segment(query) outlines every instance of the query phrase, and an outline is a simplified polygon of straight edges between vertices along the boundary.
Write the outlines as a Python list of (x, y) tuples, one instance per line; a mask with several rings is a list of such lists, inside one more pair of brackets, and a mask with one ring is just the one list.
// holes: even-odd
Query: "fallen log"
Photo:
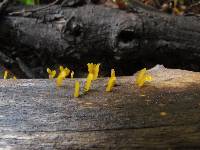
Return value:
[[(191, 72), (182, 70), (168, 69), (161, 67), (156, 67), (148, 71), (153, 78), (153, 82), (147, 83), (144, 87), (140, 88), (134, 85), (135, 76), (117, 78), (117, 85), (112, 92), (105, 92), (105, 86), (107, 82), (107, 78), (101, 78), (93, 82), (91, 90), (87, 93), (82, 93), (79, 98), (73, 98), (74, 82), (75, 79), (67, 79), (62, 87), (56, 88), (54, 81), (34, 79), (28, 80), (0, 80), (0, 148), (6, 149), (133, 149), (137, 148), (148, 149), (200, 149), (200, 132), (199, 128), (200, 116), (200, 73)], [(78, 79), (81, 83), (81, 89), (84, 85), (85, 79)]]
[[(200, 27), (199, 18), (188, 16), (172, 16), (150, 10), (129, 12), (117, 9), (106, 7), (102, 5), (85, 5), (78, 7), (66, 7), (54, 6), (44, 9), (32, 12), (16, 13), (9, 13), (13, 15), (1, 17), (0, 31), (1, 51), (4, 54), (1, 60), (15, 72), (16, 68), (24, 74), (20, 77), (45, 77), (46, 73), (46, 68), (49, 66), (63, 64), (69, 65), (75, 70), (82, 70), (87, 62), (101, 62), (104, 69), (108, 70), (115, 65), (121, 74), (132, 74), (131, 70), (135, 70), (147, 64), (151, 66), (154, 64), (161, 63), (171, 67), (184, 68), (196, 70), (200, 70), (198, 65), (199, 63), (200, 41)], [(5, 54), (9, 59), (5, 60)], [(19, 65), (19, 59), (23, 65)], [(26, 66), (24, 70), (22, 66)]]

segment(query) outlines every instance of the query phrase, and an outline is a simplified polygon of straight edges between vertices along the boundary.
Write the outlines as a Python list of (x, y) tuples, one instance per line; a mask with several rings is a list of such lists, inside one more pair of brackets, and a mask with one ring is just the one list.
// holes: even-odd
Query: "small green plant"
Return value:
[(39, 4), (39, 1), (41, 0), (19, 0), (22, 4), (27, 5), (34, 5)]

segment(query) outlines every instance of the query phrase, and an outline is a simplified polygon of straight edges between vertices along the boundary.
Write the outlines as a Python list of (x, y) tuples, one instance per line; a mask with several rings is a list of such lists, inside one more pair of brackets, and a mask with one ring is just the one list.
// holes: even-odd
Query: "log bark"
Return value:
[[(200, 116), (200, 88), (200, 73), (196, 73), (187, 71), (180, 70), (166, 69), (162, 67), (156, 67), (148, 71), (153, 78), (153, 82), (147, 83), (141, 89), (134, 85), (135, 76), (117, 78), (117, 86), (109, 93), (105, 92), (105, 86), (107, 82), (107, 78), (102, 78), (92, 83), (92, 89), (87, 93), (81, 93), (80, 98), (73, 98), (74, 79), (67, 79), (62, 87), (56, 88), (54, 81), (34, 79), (28, 80), (0, 80), (0, 148), (5, 149), (137, 149), (200, 149), (200, 132), (199, 128)], [(85, 79), (79, 79), (81, 83), (81, 92), (84, 85)]]
[[(83, 64), (91, 61), (96, 62), (101, 62), (106, 69), (116, 66), (121, 74), (132, 74), (129, 68), (131, 67), (134, 71), (145, 64), (150, 64), (149, 66), (160, 63), (167, 65), (165, 66), (200, 70), (197, 64), (199, 64), (200, 42), (200, 27), (199, 18), (192, 16), (172, 16), (151, 10), (138, 10), (131, 6), (129, 12), (117, 9), (106, 7), (102, 5), (85, 5), (78, 7), (63, 7), (55, 6), (37, 11), (23, 13), (18, 16), (5, 16), (1, 18), (0, 30), (1, 52), (10, 59), (3, 62), (13, 70), (17, 68), (25, 74), (22, 75), (30, 78), (35, 77), (44, 77), (46, 72), (46, 67), (51, 65), (68, 64), (74, 69), (83, 68)], [(17, 60), (21, 60), (22, 64), (21, 66)], [(24, 70), (22, 66), (26, 66)], [(3, 61), (5, 57), (1, 59)]]

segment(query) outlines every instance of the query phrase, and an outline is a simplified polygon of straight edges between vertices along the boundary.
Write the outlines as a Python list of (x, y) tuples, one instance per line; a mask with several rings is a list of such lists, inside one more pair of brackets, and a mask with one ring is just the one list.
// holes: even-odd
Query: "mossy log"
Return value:
[[(0, 42), (1, 51), (0, 56), (2, 63), (7, 64), (15, 74), (17, 68), (22, 73), (24, 73), (22, 77), (35, 78), (45, 77), (46, 73), (46, 68), (53, 65), (63, 64), (68, 65), (74, 69), (81, 71), (87, 62), (100, 62), (105, 70), (110, 70), (114, 65), (122, 75), (131, 75), (139, 68), (147, 64), (151, 67), (153, 64), (164, 64), (171, 67), (199, 70), (200, 42), (200, 27), (199, 18), (194, 16), (174, 16), (146, 9), (134, 10), (134, 6), (131, 6), (129, 11), (111, 8), (103, 5), (85, 5), (74, 7), (62, 7), (54, 5), (46, 9), (41, 9), (37, 11), (29, 12), (21, 11), (21, 8), (17, 10), (9, 9), (7, 15), (1, 16), (0, 31)], [(13, 11), (19, 11), (22, 13), (13, 13)], [(130, 67), (132, 68), (130, 72)]]
[[(37, 79), (25, 80), (0, 80), (0, 148), (5, 149), (86, 149), (179, 149), (200, 149), (200, 131), (199, 127), (200, 117), (200, 73), (180, 70), (166, 69), (161, 67), (157, 67), (148, 71), (153, 76), (153, 81), (145, 84), (141, 89), (134, 84), (135, 76), (117, 78), (117, 83), (112, 92), (105, 92), (105, 87), (107, 82), (107, 78), (100, 78), (92, 83), (92, 88), (88, 93), (84, 93), (78, 98), (73, 98), (74, 82), (76, 79), (67, 79), (62, 87), (57, 88), (54, 81), (50, 80)], [(82, 88), (84, 84), (85, 79), (80, 79)]]

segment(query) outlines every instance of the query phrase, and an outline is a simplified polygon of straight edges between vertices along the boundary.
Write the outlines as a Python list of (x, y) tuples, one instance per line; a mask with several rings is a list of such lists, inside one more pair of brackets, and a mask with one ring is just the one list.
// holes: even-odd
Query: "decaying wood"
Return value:
[[(180, 67), (187, 66), (189, 64), (199, 64), (200, 44), (200, 27), (199, 18), (188, 16), (172, 16), (151, 10), (137, 9), (130, 7), (131, 12), (111, 8), (100, 5), (84, 5), (79, 7), (65, 7), (55, 6), (35, 12), (26, 12), (17, 16), (6, 16), (1, 18), (0, 31), (1, 51), (15, 61), (17, 56), (28, 66), (35, 77), (44, 77), (46, 74), (46, 67), (53, 65), (64, 64), (72, 66), (74, 70), (79, 67), (83, 68), (82, 66), (91, 61), (96, 62), (101, 62), (103, 66), (109, 68), (115, 65), (122, 73), (127, 72), (131, 75), (130, 69), (135, 70), (138, 65), (160, 63), (170, 66)], [(26, 76), (27, 73), (20, 69), (18, 62), (16, 60), (14, 65), (10, 66), (11, 70), (18, 67)], [(196, 65), (196, 71), (200, 68)], [(195, 68), (188, 67), (190, 70)]]
[(0, 14), (7, 8), (9, 1), (10, 0), (2, 0), (2, 2), (0, 4)]
[[(161, 67), (157, 67), (149, 71), (154, 80), (140, 89), (134, 85), (135, 76), (127, 77), (117, 77), (117, 86), (109, 93), (105, 92), (105, 86), (108, 78), (103, 78), (93, 82), (91, 91), (87, 93), (83, 94), (78, 98), (73, 98), (74, 79), (67, 79), (62, 87), (56, 88), (54, 81), (46, 80), (0, 80), (0, 148), (5, 149), (95, 149), (126, 149), (141, 148), (145, 149), (149, 148), (156, 149), (200, 149), (200, 132), (199, 128), (200, 116), (200, 73), (196, 73), (187, 71), (167, 69)], [(83, 88), (85, 79), (79, 79), (81, 82)]]

